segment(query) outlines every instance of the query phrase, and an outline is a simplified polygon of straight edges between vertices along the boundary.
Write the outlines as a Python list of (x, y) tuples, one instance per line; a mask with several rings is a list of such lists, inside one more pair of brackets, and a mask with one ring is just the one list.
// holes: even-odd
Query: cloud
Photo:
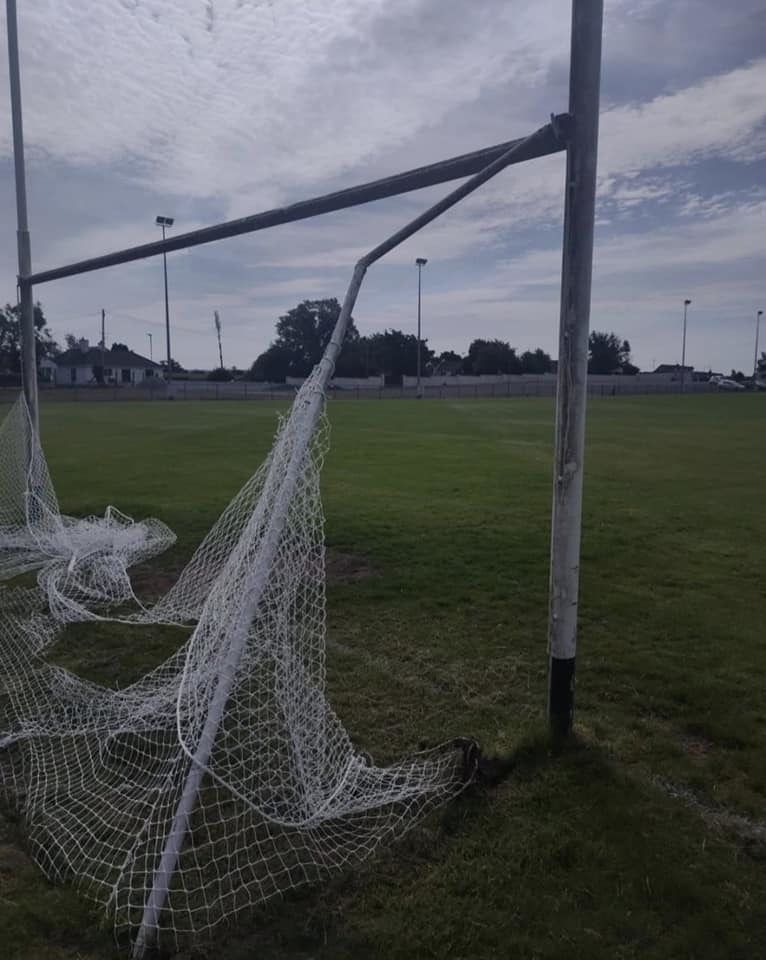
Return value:
[[(552, 0), (288, 0), (36, 0), (19, 10), (34, 262), (47, 267), (154, 238), (153, 215), (166, 211), (185, 230), (436, 160), (531, 131), (566, 103), (569, 35), (568, 5)], [(763, 198), (756, 185), (766, 157), (766, 62), (760, 45), (766, 14), (759, 0), (722, 5), (716, 0), (606, 0), (594, 318), (621, 325), (635, 343), (665, 345), (662, 318), (669, 302), (691, 289), (698, 325), (717, 311), (742, 312), (761, 290), (753, 252), (763, 231)], [(417, 254), (429, 257), (428, 293), (432, 332), (444, 346), (460, 345), (476, 331), (555, 350), (564, 166), (561, 155), (512, 168), (385, 259), (366, 280), (358, 313), (360, 328), (412, 322), (411, 262)], [(269, 343), (275, 318), (302, 296), (342, 295), (354, 260), (449, 189), (445, 186), (308, 222), (195, 249), (169, 259), (173, 315), (187, 364), (208, 362), (211, 310), (223, 309), (230, 349), (250, 358)], [(46, 286), (39, 291), (50, 317), (81, 318), (86, 336), (104, 304), (122, 340), (162, 324), (161, 268), (156, 259)], [(13, 235), (6, 230), (0, 261), (7, 291), (13, 290)], [(0, 124), (0, 172), (9, 172), (10, 124)], [(2, 177), (0, 209), (10, 223), (14, 196)], [(60, 336), (69, 320), (53, 323)]]
[(671, 167), (713, 155), (748, 161), (760, 156), (766, 143), (762, 137), (762, 126), (766, 120), (766, 100), (762, 92), (766, 87), (766, 58), (726, 73), (705, 79), (680, 91), (659, 96), (647, 103), (623, 105), (607, 111), (602, 122), (603, 133), (600, 150), (600, 164), (603, 177), (619, 174), (633, 176), (648, 168)]
[[(104, 3), (96, 0), (41, 0), (23, 10), (22, 38), (28, 142), (32, 151), (79, 165), (113, 164), (159, 191), (201, 197), (225, 195), (241, 190), (269, 201), (283, 191), (346, 171), (376, 152), (434, 127), (458, 105), (475, 101), (486, 86), (517, 77), (529, 82), (543, 77), (551, 56), (566, 43), (568, 27), (549, 8), (531, 15), (522, 3), (484, 2), (467, 11), (462, 2), (439, 0), (226, 0)], [(9, 150), (8, 131), (0, 130), (0, 150)]]
[[(675, 351), (674, 313), (687, 295), (694, 299), (696, 337), (690, 341), (691, 360), (701, 366), (715, 366), (723, 351), (729, 354), (729, 363), (744, 367), (752, 354), (751, 331), (754, 302), (751, 295), (761, 273), (764, 224), (766, 220), (766, 192), (696, 220), (682, 219), (638, 233), (616, 234), (609, 228), (597, 234), (594, 260), (592, 326), (615, 330), (632, 341), (639, 361), (646, 367), (658, 353)], [(459, 335), (460, 316), (479, 303), (483, 329), (498, 336), (502, 327), (516, 331), (516, 341), (523, 349), (539, 342), (554, 350), (560, 276), (561, 256), (559, 247), (547, 246), (529, 250), (498, 265), (493, 277), (484, 279), (478, 287), (442, 293), (428, 311), (440, 311), (448, 337)]]

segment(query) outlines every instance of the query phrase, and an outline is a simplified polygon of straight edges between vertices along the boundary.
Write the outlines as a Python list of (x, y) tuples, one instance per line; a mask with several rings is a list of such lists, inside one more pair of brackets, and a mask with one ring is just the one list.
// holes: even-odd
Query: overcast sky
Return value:
[[(570, 0), (18, 0), (33, 265), (37, 270), (156, 238), (155, 214), (173, 216), (182, 232), (524, 135), (566, 109)], [(756, 309), (766, 307), (766, 6), (763, 0), (606, 0), (598, 208), (591, 326), (628, 338), (640, 367), (680, 360), (683, 298), (692, 298), (686, 360), (699, 368), (752, 370)], [(354, 315), (361, 333), (393, 327), (414, 331), (417, 279), (414, 257), (425, 256), (423, 332), (432, 348), (465, 350), (475, 336), (504, 338), (521, 350), (540, 346), (556, 354), (564, 161), (559, 155), (512, 168), (370, 270)], [(272, 340), (275, 318), (302, 299), (343, 295), (355, 259), (447, 190), (441, 187), (169, 256), (174, 356), (186, 367), (218, 365), (212, 310), (221, 312), (225, 365), (247, 366)], [(147, 355), (152, 332), (155, 360), (161, 352), (164, 320), (160, 258), (40, 286), (36, 291), (58, 340), (68, 332), (98, 340), (101, 307), (107, 310), (107, 341), (120, 340)], [(16, 259), (6, 50), (0, 61), (0, 299), (14, 299)]]

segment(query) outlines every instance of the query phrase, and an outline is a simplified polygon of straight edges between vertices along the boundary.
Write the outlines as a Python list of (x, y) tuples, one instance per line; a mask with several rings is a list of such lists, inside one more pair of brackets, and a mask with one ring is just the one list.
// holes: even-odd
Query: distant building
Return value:
[[(653, 372), (654, 374), (673, 375), (673, 378), (680, 378), (682, 368), (680, 364), (659, 364)], [(683, 369), (686, 375), (692, 375), (694, 372), (694, 366), (685, 366)]]
[(162, 367), (147, 358), (128, 350), (108, 350), (102, 351), (100, 347), (92, 347), (87, 340), (81, 340), (77, 347), (66, 351), (57, 357), (55, 363), (55, 385), (60, 386), (76, 386), (98, 384), (97, 370), (104, 366), (103, 379), (106, 384), (127, 385), (137, 385), (158, 378)]
[[(680, 382), (682, 368), (680, 364), (661, 364), (652, 371), (643, 371), (639, 374), (643, 381), (657, 383)], [(700, 375), (695, 375), (693, 366), (683, 366), (684, 374), (684, 379), (691, 382)]]
[(51, 384), (55, 383), (57, 363), (49, 357), (42, 357), (38, 363), (38, 378), (41, 383), (47, 383)]

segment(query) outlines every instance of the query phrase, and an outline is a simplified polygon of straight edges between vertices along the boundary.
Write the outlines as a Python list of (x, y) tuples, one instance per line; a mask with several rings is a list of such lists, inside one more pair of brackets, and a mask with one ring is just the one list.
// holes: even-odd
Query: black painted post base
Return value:
[(554, 745), (561, 745), (571, 732), (573, 723), (574, 705), (575, 657), (564, 659), (551, 657), (549, 665), (549, 688), (548, 709), (551, 735)]

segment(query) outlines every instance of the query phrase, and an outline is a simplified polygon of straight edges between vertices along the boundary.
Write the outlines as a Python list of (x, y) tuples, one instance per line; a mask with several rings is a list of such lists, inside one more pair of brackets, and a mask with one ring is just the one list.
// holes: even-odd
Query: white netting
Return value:
[[(0, 619), (0, 738), (8, 792), (24, 816), (33, 855), (51, 878), (70, 878), (110, 910), (118, 927), (138, 931), (138, 951), (161, 936), (163, 943), (208, 930), (222, 919), (367, 856), (384, 837), (403, 832), (418, 815), (459, 790), (465, 782), (462, 753), (453, 743), (389, 767), (376, 767), (353, 747), (325, 692), (325, 598), (323, 521), (318, 478), (328, 440), (320, 378), (315, 373), (302, 387), (266, 461), (227, 508), (166, 597), (137, 618), (159, 622), (197, 621), (195, 629), (179, 652), (136, 684), (118, 691), (102, 688), (46, 661), (45, 655), (62, 628), (45, 604), (48, 590), (5, 591)], [(145, 623), (128, 626), (138, 634), (153, 627)]]
[(163, 522), (152, 518), (137, 523), (112, 506), (107, 507), (103, 517), (72, 518), (61, 514), (38, 437), (32, 426), (23, 393), (0, 424), (0, 581), (33, 570), (38, 570), (38, 584), (46, 598), (52, 615), (62, 622), (97, 618), (99, 606), (120, 604), (136, 600), (127, 571), (129, 567), (159, 554), (175, 542), (175, 535)]

